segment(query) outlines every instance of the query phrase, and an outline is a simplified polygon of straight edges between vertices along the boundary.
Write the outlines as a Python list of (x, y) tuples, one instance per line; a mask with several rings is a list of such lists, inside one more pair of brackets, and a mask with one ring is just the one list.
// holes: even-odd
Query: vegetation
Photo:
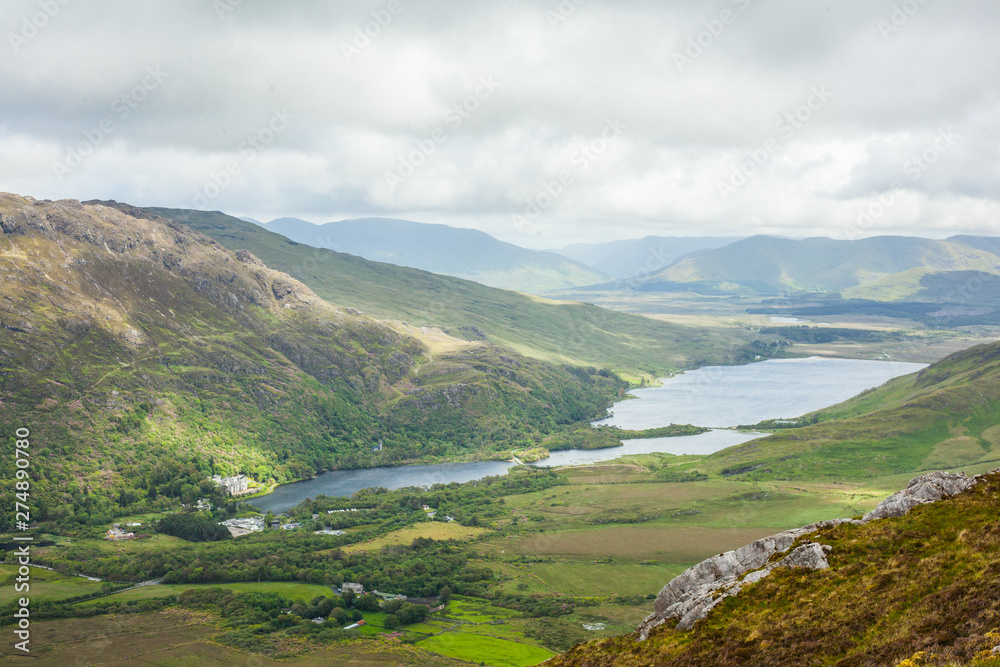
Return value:
[(467, 281), (394, 265), (372, 262), (350, 255), (295, 243), (264, 228), (218, 212), (154, 208), (146, 211), (178, 221), (232, 249), (247, 249), (273, 269), (284, 271), (311, 287), (320, 297), (342, 306), (357, 308), (375, 317), (398, 320), (418, 326), (440, 327), (452, 335), (469, 340), (485, 340), (506, 345), (530, 357), (582, 366), (608, 367), (627, 378), (653, 380), (677, 370), (711, 364), (747, 363), (762, 355), (774, 355), (773, 339), (737, 329), (707, 331), (613, 311), (578, 302), (557, 302), (493, 288)]
[(156, 524), (156, 530), (161, 533), (178, 537), (191, 542), (204, 542), (231, 539), (232, 535), (227, 528), (212, 520), (204, 514), (199, 512), (185, 512), (166, 516)]
[[(228, 500), (207, 477), (242, 473), (262, 484), (305, 478), (322, 470), (462, 458), (493, 458), (512, 449), (537, 446), (548, 433), (600, 416), (628, 385), (610, 370), (545, 363), (493, 345), (440, 337), (429, 340), (323, 302), (304, 285), (268, 268), (246, 251), (233, 252), (173, 221), (138, 219), (111, 208), (71, 203), (33, 202), (7, 194), (0, 201), (4, 217), (3, 270), (22, 278), (9, 284), (9, 309), (3, 312), (5, 367), (17, 370), (0, 377), (0, 422), (9, 438), (17, 427), (29, 426), (38, 453), (32, 466), (32, 520), (43, 530), (81, 535), (95, 534), (118, 516), (171, 511), (204, 497), (217, 507)], [(12, 458), (0, 460), (0, 487), (9, 492), (14, 481)], [(9, 527), (11, 507), (0, 512), (0, 532)]]
[(699, 665), (875, 664), (952, 665), (996, 666), (998, 657), (989, 650), (1000, 643), (1000, 613), (995, 602), (1000, 594), (1000, 563), (995, 556), (1000, 545), (1000, 529), (995, 510), (1000, 498), (1000, 474), (992, 474), (968, 493), (914, 509), (903, 518), (877, 521), (861, 526), (846, 525), (821, 531), (809, 538), (832, 547), (829, 569), (818, 571), (781, 569), (723, 602), (689, 632), (680, 632), (666, 626), (654, 630), (644, 643), (629, 636), (580, 645), (551, 662), (555, 665)]

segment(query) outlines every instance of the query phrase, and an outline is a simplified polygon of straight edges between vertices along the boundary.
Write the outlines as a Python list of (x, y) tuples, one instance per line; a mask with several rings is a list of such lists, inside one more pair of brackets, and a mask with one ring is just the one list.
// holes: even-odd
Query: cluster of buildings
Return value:
[[(437, 512), (428, 505), (422, 505), (422, 509), (426, 514), (428, 518), (433, 519), (436, 517)], [(452, 522), (456, 520), (449, 515), (445, 515), (444, 518), (446, 522)]]
[[(117, 541), (135, 539), (135, 536), (133, 532), (127, 531), (121, 527), (121, 525), (116, 523), (108, 530), (104, 539), (112, 541)], [(125, 527), (136, 527), (142, 525), (139, 523), (128, 523)]]
[(259, 532), (265, 529), (263, 517), (248, 517), (246, 518), (233, 518), (220, 522), (220, 525), (226, 526), (234, 537), (236, 537), (254, 532)]
[(249, 477), (239, 474), (234, 476), (222, 477), (219, 475), (214, 475), (209, 478), (224, 490), (228, 494), (234, 496), (246, 493), (249, 489)]

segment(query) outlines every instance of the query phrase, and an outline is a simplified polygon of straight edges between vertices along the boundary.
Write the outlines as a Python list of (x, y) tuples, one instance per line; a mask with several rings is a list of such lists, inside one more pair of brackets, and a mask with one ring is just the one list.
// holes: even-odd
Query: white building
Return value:
[(231, 477), (222, 477), (218, 475), (214, 475), (209, 478), (218, 485), (223, 488), (224, 491), (230, 495), (237, 495), (248, 491), (249, 479), (246, 475), (239, 474)]

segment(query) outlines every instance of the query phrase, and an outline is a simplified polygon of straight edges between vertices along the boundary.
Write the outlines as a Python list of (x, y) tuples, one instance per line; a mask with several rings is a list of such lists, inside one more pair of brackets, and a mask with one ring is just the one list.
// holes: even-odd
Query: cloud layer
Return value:
[(680, 2), (569, 0), (462, 3), (403, 0), (360, 2), (220, 0), (207, 1), (17, 0), (0, 7), (5, 44), (0, 46), (0, 189), (47, 198), (114, 198), (144, 205), (208, 208), (264, 219), (289, 215), (317, 221), (375, 215), (474, 227), (521, 245), (554, 248), (569, 242), (641, 236), (768, 233), (845, 238), (889, 233), (943, 236), (960, 232), (1000, 234), (1000, 41), (1000, 7), (994, 2), (729, 0)]

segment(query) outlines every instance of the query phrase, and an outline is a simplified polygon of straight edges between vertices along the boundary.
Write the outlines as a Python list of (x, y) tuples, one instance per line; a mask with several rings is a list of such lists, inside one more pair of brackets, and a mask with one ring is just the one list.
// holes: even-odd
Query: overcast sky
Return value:
[(955, 233), (1000, 234), (1000, 4), (994, 0), (810, 0), (446, 2), (419, 0), (266, 2), (262, 0), (5, 0), (0, 6), (4, 43), (0, 47), (0, 190), (43, 198), (116, 199), (140, 205), (214, 209), (264, 220), (291, 215), (317, 222), (373, 215), (477, 228), (520, 245), (550, 249), (574, 242), (659, 235), (747, 235), (755, 233), (846, 238), (890, 233), (942, 237)]

